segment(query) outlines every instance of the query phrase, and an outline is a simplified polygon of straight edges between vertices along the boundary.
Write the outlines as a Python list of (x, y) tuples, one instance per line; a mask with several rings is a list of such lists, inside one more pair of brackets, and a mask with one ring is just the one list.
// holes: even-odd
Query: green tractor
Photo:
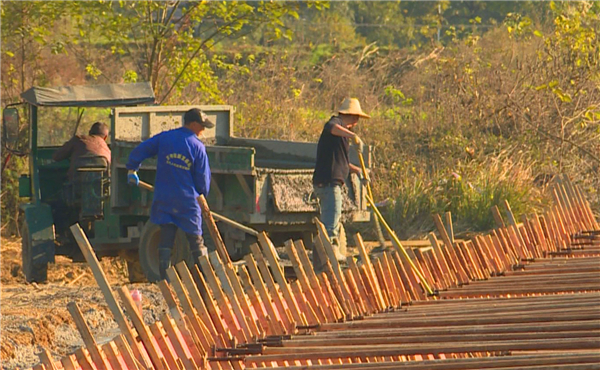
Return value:
[[(182, 126), (182, 114), (193, 106), (155, 106), (153, 91), (148, 83), (48, 88), (33, 87), (22, 94), (23, 103), (6, 107), (3, 112), (3, 133), (7, 151), (29, 155), (29, 173), (20, 176), (19, 195), (29, 201), (21, 206), (24, 216), (22, 231), (23, 270), (27, 281), (46, 281), (48, 263), (53, 263), (56, 254), (66, 256), (75, 261), (83, 261), (83, 257), (70, 231), (71, 224), (79, 223), (86, 233), (98, 258), (121, 255), (127, 262), (130, 281), (158, 281), (158, 245), (160, 228), (149, 221), (153, 192), (128, 185), (126, 163), (130, 152), (142, 141), (163, 131)], [(212, 172), (211, 189), (207, 201), (213, 211), (235, 222), (219, 222), (218, 226), (228, 251), (234, 260), (246, 254), (257, 238), (234, 223), (267, 232), (277, 244), (288, 238), (302, 238), (309, 248), (316, 230), (312, 220), (318, 213), (318, 206), (312, 193), (311, 179), (316, 155), (316, 143), (253, 139), (233, 136), (234, 107), (226, 105), (200, 106), (217, 125), (205, 132), (202, 139), (206, 145)], [(54, 162), (51, 155), (75, 134), (85, 134), (94, 122), (110, 121), (109, 145), (111, 149), (110, 167), (95, 158), (77, 167), (77, 176), (68, 179), (69, 160)], [(366, 222), (370, 220), (364, 188), (355, 174), (348, 180), (344, 195), (343, 220), (347, 222)], [(189, 250), (186, 239), (182, 233), (177, 235), (172, 261), (189, 260)], [(153, 184), (156, 174), (156, 160), (145, 160), (138, 173), (142, 181)], [(369, 168), (371, 151), (367, 147), (363, 154)], [(207, 244), (212, 243), (209, 233), (204, 231)], [(28, 117), (27, 125), (19, 125), (23, 117)]]

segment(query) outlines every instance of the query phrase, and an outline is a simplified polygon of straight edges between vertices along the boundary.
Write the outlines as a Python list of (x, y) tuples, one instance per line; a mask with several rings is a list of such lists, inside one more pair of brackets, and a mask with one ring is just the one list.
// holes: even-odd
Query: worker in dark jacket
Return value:
[(318, 142), (316, 163), (313, 178), (314, 192), (319, 200), (321, 219), (332, 243), (337, 260), (345, 261), (345, 257), (339, 251), (339, 226), (342, 209), (342, 187), (350, 172), (359, 174), (362, 170), (349, 162), (349, 140), (355, 143), (361, 153), (363, 146), (362, 141), (352, 130), (357, 124), (360, 118), (370, 118), (370, 116), (363, 112), (357, 99), (353, 98), (348, 98), (343, 101), (337, 116), (332, 116), (325, 125)]
[(76, 135), (55, 152), (52, 157), (54, 161), (61, 161), (70, 157), (70, 167), (68, 173), (69, 179), (73, 179), (79, 161), (82, 157), (97, 156), (104, 157), (110, 166), (111, 156), (111, 152), (106, 142), (109, 132), (108, 126), (100, 122), (96, 122), (91, 127), (89, 131), (89, 135)]
[(197, 262), (199, 256), (207, 254), (202, 235), (202, 219), (201, 212), (197, 199), (200, 194), (207, 196), (209, 191), (211, 176), (207, 154), (204, 144), (200, 141), (199, 136), (205, 129), (215, 126), (201, 110), (195, 108), (186, 112), (183, 117), (183, 127), (163, 132), (143, 142), (132, 151), (126, 166), (128, 170), (128, 182), (135, 185), (139, 185), (139, 178), (137, 172), (143, 160), (152, 156), (157, 156), (157, 164), (153, 203), (151, 209), (150, 220), (161, 227), (161, 233), (159, 247), (159, 267), (161, 279), (166, 279), (166, 270), (171, 266), (171, 253), (178, 227), (185, 232), (193, 258)]

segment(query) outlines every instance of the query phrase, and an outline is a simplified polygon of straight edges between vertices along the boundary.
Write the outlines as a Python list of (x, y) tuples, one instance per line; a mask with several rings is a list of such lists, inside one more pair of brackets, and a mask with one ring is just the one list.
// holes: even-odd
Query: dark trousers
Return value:
[[(161, 279), (166, 279), (166, 271), (171, 265), (171, 256), (178, 227), (174, 224), (170, 223), (166, 224), (160, 225), (161, 233), (158, 249), (159, 257), (159, 268)], [(198, 258), (203, 255), (207, 255), (207, 250), (204, 244), (203, 236), (187, 233), (185, 233), (194, 262), (198, 264)]]

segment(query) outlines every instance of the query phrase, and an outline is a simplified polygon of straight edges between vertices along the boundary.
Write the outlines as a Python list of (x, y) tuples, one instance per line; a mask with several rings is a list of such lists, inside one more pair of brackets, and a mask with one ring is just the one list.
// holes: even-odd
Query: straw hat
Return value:
[(364, 113), (361, 108), (358, 99), (354, 98), (346, 98), (342, 103), (338, 111), (341, 114), (353, 115), (357, 115), (364, 118), (372, 118), (368, 114)]

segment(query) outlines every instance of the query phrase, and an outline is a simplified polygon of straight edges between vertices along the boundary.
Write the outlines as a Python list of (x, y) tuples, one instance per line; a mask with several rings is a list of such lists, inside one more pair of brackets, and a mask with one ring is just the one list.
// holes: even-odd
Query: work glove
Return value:
[(366, 187), (371, 183), (370, 177), (367, 175), (363, 175), (362, 179), (361, 180), (362, 185)]
[(128, 171), (127, 180), (128, 184), (132, 185), (139, 186), (139, 178), (137, 172), (132, 170), (130, 170)]
[(361, 153), (362, 153), (364, 148), (364, 144), (360, 137), (356, 135), (351, 139), (356, 146), (358, 152)]

